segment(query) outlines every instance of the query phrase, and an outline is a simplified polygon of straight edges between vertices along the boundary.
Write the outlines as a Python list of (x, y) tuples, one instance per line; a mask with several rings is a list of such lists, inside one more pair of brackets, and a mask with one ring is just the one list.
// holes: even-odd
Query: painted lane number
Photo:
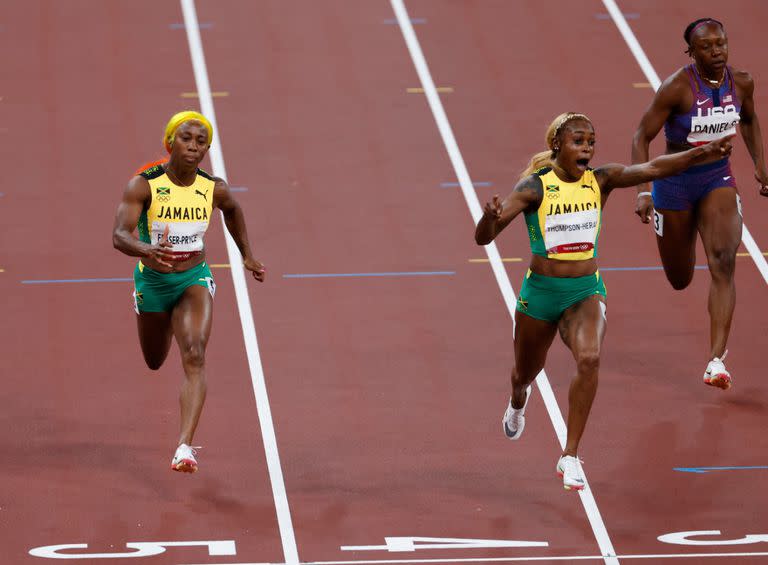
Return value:
[(125, 548), (135, 550), (128, 552), (93, 553), (59, 553), (68, 550), (81, 550), (89, 548), (87, 543), (53, 545), (34, 548), (29, 551), (30, 555), (38, 557), (54, 559), (98, 559), (133, 558), (154, 556), (164, 553), (168, 547), (189, 547), (206, 546), (210, 556), (232, 556), (236, 555), (235, 541), (231, 540), (223, 541), (139, 542), (127, 542)]
[(547, 547), (549, 542), (506, 540), (491, 540), (456, 538), (412, 537), (385, 537), (385, 545), (353, 546), (340, 546), (341, 551), (378, 551), (401, 552), (410, 552), (427, 549), (471, 549), (494, 548), (529, 547)]
[(671, 533), (659, 536), (657, 539), (662, 542), (671, 544), (697, 546), (714, 546), (737, 545), (743, 545), (768, 542), (768, 535), (763, 534), (751, 535), (746, 535), (742, 538), (736, 539), (690, 539), (704, 536), (708, 537), (715, 536), (722, 536), (721, 531), (717, 530), (707, 530), (705, 531), (688, 531)]

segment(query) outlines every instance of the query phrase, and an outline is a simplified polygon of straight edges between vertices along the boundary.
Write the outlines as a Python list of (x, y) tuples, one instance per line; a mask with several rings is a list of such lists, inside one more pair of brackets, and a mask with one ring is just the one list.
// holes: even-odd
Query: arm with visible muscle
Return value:
[[(679, 80), (677, 72), (664, 81), (655, 95), (650, 105), (642, 117), (639, 125), (633, 137), (631, 156), (632, 164), (646, 163), (649, 159), (649, 147), (651, 142), (658, 134), (669, 117), (677, 108), (680, 99), (685, 97), (687, 85), (685, 81)], [(638, 196), (635, 213), (639, 215), (644, 224), (649, 222), (653, 207), (653, 203), (650, 195), (640, 193), (647, 193), (651, 190), (644, 182), (637, 186)]]
[(260, 282), (264, 282), (265, 274), (264, 265), (253, 257), (249, 243), (243, 211), (239, 204), (233, 196), (226, 182), (222, 179), (216, 177), (214, 191), (213, 206), (219, 208), (222, 212), (227, 229), (235, 242), (242, 256), (244, 267), (251, 272), (254, 278)]
[(494, 195), (492, 202), (486, 203), (483, 214), (476, 228), (475, 238), (477, 245), (487, 245), (519, 214), (525, 210), (537, 208), (541, 204), (543, 197), (543, 186), (540, 178), (536, 175), (530, 175), (519, 182), (511, 194), (501, 202), (498, 195)]
[(168, 241), (168, 227), (166, 227), (163, 239), (155, 245), (143, 242), (133, 235), (142, 212), (151, 198), (150, 185), (144, 177), (136, 176), (129, 181), (117, 211), (113, 229), (113, 246), (126, 255), (153, 259), (162, 265), (172, 268), (173, 255), (169, 252), (172, 246)]
[(604, 193), (608, 192), (614, 188), (630, 187), (656, 179), (677, 174), (698, 163), (715, 158), (725, 158), (731, 153), (733, 135), (682, 152), (662, 155), (648, 162), (627, 166), (620, 164), (611, 164), (605, 165), (595, 170), (595, 175)]
[(754, 81), (748, 73), (739, 73), (740, 82), (744, 91), (740, 116), (740, 126), (742, 137), (753, 161), (755, 168), (755, 178), (761, 184), (760, 194), (768, 197), (768, 169), (766, 169), (762, 136), (758, 117), (755, 111), (753, 94), (754, 90)]

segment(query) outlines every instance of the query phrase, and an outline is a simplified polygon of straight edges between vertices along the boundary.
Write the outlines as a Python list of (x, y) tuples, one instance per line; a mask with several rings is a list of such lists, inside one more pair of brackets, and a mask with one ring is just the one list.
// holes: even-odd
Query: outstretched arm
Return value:
[(768, 170), (765, 163), (763, 143), (759, 121), (754, 106), (754, 82), (751, 76), (746, 73), (740, 73), (744, 76), (739, 78), (744, 90), (740, 115), (740, 127), (742, 136), (755, 166), (755, 178), (761, 184), (760, 194), (768, 197)]
[(252, 272), (254, 278), (260, 282), (264, 282), (265, 274), (265, 269), (263, 264), (252, 256), (242, 209), (231, 193), (227, 184), (223, 179), (217, 178), (214, 190), (213, 206), (219, 208), (222, 212), (226, 226), (237, 246), (243, 259), (243, 264), (246, 269)]
[(543, 199), (543, 188), (541, 180), (537, 175), (529, 175), (518, 183), (513, 192), (501, 202), (498, 195), (494, 195), (492, 202), (486, 203), (483, 214), (476, 228), (475, 238), (477, 245), (488, 245), (518, 214), (527, 209), (536, 209)]
[(141, 241), (133, 235), (144, 207), (151, 197), (149, 184), (146, 179), (140, 176), (136, 176), (129, 181), (117, 211), (113, 229), (113, 246), (120, 251), (129, 256), (152, 258), (158, 263), (169, 268), (173, 267), (170, 262), (174, 259), (170, 251), (172, 246), (168, 241), (168, 230), (167, 226), (162, 240), (153, 245)]
[(608, 164), (595, 170), (595, 175), (603, 191), (607, 192), (614, 188), (629, 187), (656, 179), (678, 174), (689, 167), (705, 161), (728, 156), (732, 149), (732, 141), (733, 135), (701, 146), (695, 147), (686, 151), (660, 156), (648, 162), (627, 166), (620, 164)]

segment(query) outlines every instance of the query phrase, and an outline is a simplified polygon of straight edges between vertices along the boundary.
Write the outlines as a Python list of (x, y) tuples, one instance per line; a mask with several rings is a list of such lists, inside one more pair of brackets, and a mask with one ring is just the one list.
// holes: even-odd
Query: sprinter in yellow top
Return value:
[(566, 445), (555, 467), (566, 489), (581, 490), (584, 484), (577, 451), (597, 388), (600, 351), (606, 328), (606, 291), (597, 267), (597, 253), (602, 211), (611, 190), (675, 174), (699, 162), (731, 154), (730, 137), (679, 153), (661, 156), (649, 162), (629, 166), (610, 164), (593, 170), (588, 166), (594, 155), (595, 132), (591, 121), (584, 114), (566, 113), (559, 116), (550, 124), (545, 137), (548, 149), (534, 156), (512, 193), (502, 201), (497, 194), (485, 207), (474, 237), (479, 245), (489, 244), (519, 213), (524, 213), (533, 256), (517, 302), (514, 341), (515, 363), (511, 376), (512, 392), (502, 423), (505, 435), (510, 439), (517, 440), (523, 432), (525, 407), (530, 395), (530, 385), (543, 368), (548, 350), (557, 332), (575, 356), (577, 374), (570, 386)]
[(174, 115), (167, 124), (163, 140), (170, 159), (144, 168), (129, 182), (117, 211), (113, 236), (114, 247), (127, 255), (141, 258), (134, 271), (134, 303), (137, 315), (139, 339), (145, 360), (150, 369), (158, 370), (166, 358), (174, 335), (179, 347), (186, 378), (181, 391), (181, 433), (171, 466), (174, 471), (195, 472), (198, 465), (191, 444), (206, 395), (205, 350), (210, 335), (215, 284), (205, 257), (204, 237), (214, 208), (220, 208), (227, 228), (242, 255), (244, 267), (260, 282), (264, 281), (265, 267), (253, 257), (248, 240), (243, 212), (223, 179), (213, 177), (198, 168), (209, 148), (213, 137), (213, 125), (199, 112), (185, 111)]
[(140, 176), (146, 179), (149, 185), (151, 199), (148, 208), (143, 210), (137, 226), (140, 240), (150, 244), (160, 242), (167, 226), (169, 232), (167, 238), (172, 247), (171, 254), (175, 262), (187, 260), (202, 253), (204, 248), (203, 239), (209, 223), (212, 209), (214, 190), (216, 182), (214, 178), (199, 168), (191, 185), (185, 186), (174, 183), (163, 165), (157, 165), (141, 172)]

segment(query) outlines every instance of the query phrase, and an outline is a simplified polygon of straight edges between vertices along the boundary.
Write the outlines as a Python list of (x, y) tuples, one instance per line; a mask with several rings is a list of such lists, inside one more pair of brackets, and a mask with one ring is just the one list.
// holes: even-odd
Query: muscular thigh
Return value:
[(171, 312), (142, 312), (137, 315), (137, 324), (139, 340), (142, 352), (147, 362), (151, 367), (155, 367), (162, 363), (166, 357), (170, 348), (172, 333), (171, 316)]
[(696, 227), (694, 210), (662, 210), (654, 210), (654, 225), (657, 237), (657, 243), (661, 260), (668, 277), (685, 278), (692, 274), (695, 264), (695, 249)]
[(593, 295), (572, 306), (565, 311), (559, 322), (558, 327), (562, 339), (575, 355), (581, 352), (590, 352), (599, 353), (602, 342), (607, 328), (606, 317), (606, 307), (602, 298), (598, 295)]
[(192, 285), (186, 289), (172, 312), (172, 320), (173, 332), (181, 348), (192, 343), (206, 345), (210, 335), (212, 322), (213, 298), (208, 288), (200, 285)]
[(557, 332), (557, 324), (531, 317), (517, 310), (515, 316), (516, 324), (514, 341), (516, 371), (527, 380), (532, 379), (543, 369), (548, 351)]
[(698, 223), (697, 227), (702, 239), (708, 258), (717, 253), (735, 254), (741, 240), (742, 228), (742, 221), (739, 198), (735, 188), (729, 187), (723, 187), (714, 190), (707, 194), (698, 205)]

